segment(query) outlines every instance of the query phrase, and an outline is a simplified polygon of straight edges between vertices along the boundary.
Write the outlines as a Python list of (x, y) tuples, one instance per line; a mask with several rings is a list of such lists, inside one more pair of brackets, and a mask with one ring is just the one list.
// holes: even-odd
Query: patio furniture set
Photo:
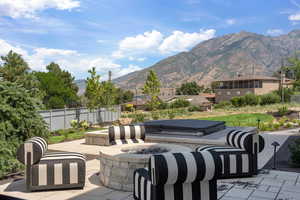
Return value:
[[(227, 133), (226, 138), (227, 146), (206, 146), (197, 148), (193, 150), (185, 147), (181, 148), (176, 144), (173, 150), (170, 145), (144, 143), (148, 129), (143, 125), (130, 125), (126, 126), (115, 126), (109, 127), (108, 133), (109, 143), (114, 154), (111, 155), (116, 159), (111, 163), (104, 159), (110, 159), (107, 154), (102, 153), (104, 161), (100, 159), (100, 179), (103, 184), (115, 189), (129, 190), (133, 191), (134, 200), (217, 200), (217, 180), (222, 179), (233, 178), (250, 177), (258, 174), (257, 159), (257, 154), (263, 150), (265, 145), (263, 137), (258, 134), (257, 131), (246, 131), (242, 129), (232, 129)], [(37, 136), (26, 141), (19, 148), (17, 154), (17, 159), (25, 165), (25, 169), (26, 187), (28, 191), (77, 188), (83, 188), (85, 183), (85, 159), (84, 155), (77, 153), (63, 152), (51, 153), (47, 152), (47, 144), (45, 140)], [(124, 178), (112, 177), (117, 172), (127, 173)], [(119, 179), (122, 183), (116, 187), (112, 184), (115, 179)], [(124, 165), (125, 172), (120, 171), (120, 167)], [(114, 165), (119, 167), (113, 172)], [(134, 161), (131, 166), (130, 159)], [(130, 185), (124, 188), (124, 185)], [(118, 146), (120, 149), (116, 150)]]

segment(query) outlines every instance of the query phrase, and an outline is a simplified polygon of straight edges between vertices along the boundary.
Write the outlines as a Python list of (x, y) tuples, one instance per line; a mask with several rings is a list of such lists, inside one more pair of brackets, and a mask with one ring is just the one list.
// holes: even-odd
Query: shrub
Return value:
[(146, 117), (146, 114), (140, 113), (135, 113), (137, 114), (133, 115), (133, 122), (144, 122)]
[(158, 105), (158, 109), (162, 110), (163, 109), (168, 109), (169, 108), (169, 104), (165, 102), (160, 102), (159, 107)]
[(36, 136), (40, 136), (44, 138), (47, 138), (49, 134), (46, 124), (38, 112), (42, 107), (40, 100), (31, 96), (30, 95), (27, 90), (16, 84), (4, 81), (0, 81), (0, 150), (0, 177), (7, 173), (16, 172), (19, 168), (18, 162), (15, 158), (16, 150), (20, 143), (31, 137)]
[(278, 130), (280, 128), (280, 124), (277, 122), (278, 123), (274, 123), (273, 126), (274, 130)]
[(279, 126), (283, 126), (288, 120), (288, 118), (284, 116), (285, 117), (281, 117), (278, 121), (278, 123), (281, 125)]
[(231, 97), (231, 101), (230, 99), (232, 105), (236, 107), (240, 107), (246, 105), (245, 102), (245, 97), (243, 96), (237, 96), (232, 98)]
[[(291, 88), (283, 88), (284, 100), (284, 102), (290, 102), (291, 98), (291, 97), (294, 93), (293, 89)], [(280, 98), (282, 95), (282, 89), (280, 89), (275, 91), (274, 90), (274, 94), (278, 95)]]
[(257, 105), (260, 103), (260, 99), (259, 96), (255, 95), (251, 93), (252, 94), (246, 94), (243, 99), (244, 100), (244, 104), (247, 105), (254, 106), (252, 105)]
[(187, 100), (179, 98), (180, 99), (177, 99), (173, 102), (170, 104), (170, 108), (179, 108), (188, 107), (190, 104), (191, 103)]
[(293, 144), (289, 145), (289, 149), (291, 153), (291, 160), (292, 164), (298, 167), (300, 166), (300, 140), (299, 138), (295, 140)]
[(82, 128), (86, 130), (87, 129), (90, 127), (90, 123), (88, 121), (84, 120), (79, 123), (80, 128)]
[(283, 125), (287, 128), (290, 128), (294, 126), (295, 125), (291, 122), (287, 122)]
[(283, 107), (279, 107), (278, 110), (278, 114), (281, 116), (285, 115), (289, 112), (287, 106), (281, 106)]
[(78, 121), (76, 120), (71, 120), (70, 123), (71, 127), (75, 129), (79, 128), (78, 127)]
[(16, 149), (18, 148), (19, 144), (20, 143), (16, 140), (13, 140), (9, 142), (5, 141), (0, 141), (0, 178), (10, 173), (14, 173), (23, 168), (23, 167), (20, 162), (18, 162), (15, 158), (16, 154)]
[(214, 105), (214, 108), (218, 109), (219, 107), (219, 109), (223, 108), (227, 108), (232, 106), (231, 102), (229, 101), (223, 101), (219, 102), (219, 103)]
[(200, 107), (198, 106), (191, 106), (189, 107), (188, 108), (189, 113), (190, 112), (201, 111)]
[(132, 104), (125, 104), (125, 108), (124, 106), (125, 110), (126, 111), (133, 112), (134, 110), (134, 105)]
[(265, 94), (260, 96), (260, 104), (262, 105), (266, 105), (271, 104), (278, 103), (280, 102), (280, 98), (277, 94), (271, 93), (267, 94)]
[(69, 136), (69, 132), (67, 130), (63, 130), (61, 133), (61, 134), (64, 138), (64, 140), (68, 140)]
[(172, 110), (169, 110), (168, 115), (169, 120), (170, 119), (174, 119), (176, 117), (176, 113)]
[(157, 112), (153, 112), (152, 111), (151, 116), (153, 120), (158, 120), (160, 118), (160, 114)]

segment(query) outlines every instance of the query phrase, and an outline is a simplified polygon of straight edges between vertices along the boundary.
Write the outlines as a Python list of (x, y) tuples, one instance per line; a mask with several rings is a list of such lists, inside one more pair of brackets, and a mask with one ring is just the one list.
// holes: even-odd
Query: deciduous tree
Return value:
[(142, 89), (143, 94), (147, 95), (149, 98), (148, 102), (147, 102), (149, 109), (154, 110), (156, 110), (158, 107), (160, 102), (158, 96), (160, 92), (160, 85), (161, 85), (156, 73), (152, 70), (150, 70), (143, 88)]
[(47, 66), (48, 72), (36, 72), (35, 74), (40, 82), (40, 88), (45, 94), (43, 101), (47, 108), (55, 109), (58, 108), (64, 108), (64, 106), (70, 107), (74, 107), (78, 105), (79, 101), (79, 97), (77, 95), (78, 88), (74, 82), (74, 78), (69, 72), (61, 70), (58, 64), (52, 63)]

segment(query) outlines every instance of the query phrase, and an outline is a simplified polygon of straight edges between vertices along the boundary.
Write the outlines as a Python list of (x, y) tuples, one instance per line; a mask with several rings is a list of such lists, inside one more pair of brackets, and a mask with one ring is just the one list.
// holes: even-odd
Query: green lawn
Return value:
[(266, 114), (258, 113), (246, 113), (244, 114), (236, 114), (213, 117), (201, 118), (198, 119), (206, 120), (221, 121), (225, 121), (227, 126), (257, 126), (257, 120), (260, 119), (262, 123), (263, 122), (269, 122), (274, 120), (274, 117), (270, 115)]
[(102, 130), (105, 128), (90, 128), (86, 130), (79, 130), (73, 129), (61, 130), (54, 132), (56, 133), (54, 136), (51, 132), (52, 135), (48, 138), (48, 142), (49, 144), (53, 144), (62, 142), (67, 141), (80, 139), (84, 138), (84, 133), (88, 132), (89, 131), (93, 131)]

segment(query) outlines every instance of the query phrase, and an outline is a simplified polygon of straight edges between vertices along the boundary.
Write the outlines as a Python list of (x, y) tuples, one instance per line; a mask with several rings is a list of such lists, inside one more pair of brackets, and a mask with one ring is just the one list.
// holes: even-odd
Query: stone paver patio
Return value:
[[(218, 180), (218, 196), (220, 200), (269, 200), (273, 199), (280, 200), (300, 200), (300, 174), (291, 172), (275, 171), (264, 170), (263, 172), (256, 177), (251, 178)], [(130, 192), (123, 192), (112, 190), (101, 185), (98, 175), (100, 167), (100, 163), (98, 159), (93, 159), (88, 161), (87, 161), (86, 184), (85, 188), (82, 190), (70, 190), (35, 192), (29, 193), (25, 192), (25, 187), (24, 180), (19, 180), (9, 183), (0, 186), (0, 194), (8, 195), (25, 199), (35, 200), (44, 199), (42, 200), (54, 199), (61, 200), (65, 199), (82, 200), (133, 200), (132, 193)], [(282, 145), (289, 136), (298, 133), (298, 129), (292, 129), (287, 131), (281, 131), (262, 134), (266, 141), (266, 149), (258, 155), (259, 167), (263, 167), (270, 159), (273, 153), (273, 148), (269, 145), (275, 140)], [(83, 140), (76, 140), (76, 141), (61, 143), (59, 144), (49, 145), (49, 149), (63, 151), (73, 151), (96, 156), (99, 155), (99, 151), (104, 148), (110, 148), (90, 145), (85, 145)]]

